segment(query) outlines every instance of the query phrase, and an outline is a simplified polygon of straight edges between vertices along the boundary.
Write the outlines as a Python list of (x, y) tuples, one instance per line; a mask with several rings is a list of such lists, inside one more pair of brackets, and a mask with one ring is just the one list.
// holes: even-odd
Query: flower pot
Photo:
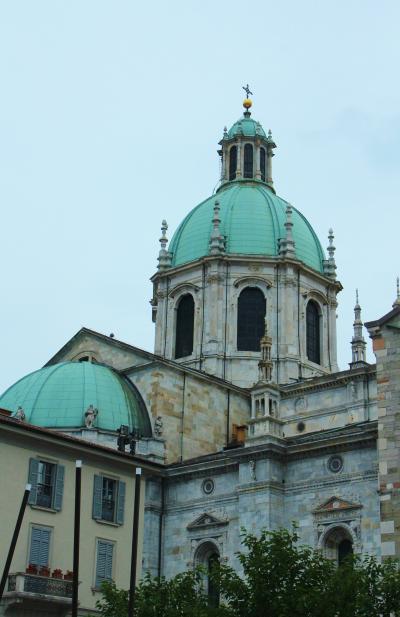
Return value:
[(41, 567), (39, 570), (39, 574), (40, 576), (49, 577), (50, 575), (50, 569), (47, 567)]
[(26, 569), (26, 573), (29, 574), (37, 575), (38, 573), (38, 567), (34, 564), (29, 564), (27, 568)]
[(54, 569), (51, 576), (53, 577), (51, 578), (61, 579), (63, 578), (63, 574), (61, 569)]

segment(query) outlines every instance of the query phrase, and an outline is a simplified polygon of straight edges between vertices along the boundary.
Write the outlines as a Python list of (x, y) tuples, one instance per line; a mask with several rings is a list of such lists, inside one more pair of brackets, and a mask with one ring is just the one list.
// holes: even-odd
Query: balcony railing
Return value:
[(42, 596), (49, 596), (70, 599), (72, 598), (72, 581), (24, 573), (15, 573), (8, 576), (8, 592), (20, 593), (30, 593), (39, 594)]

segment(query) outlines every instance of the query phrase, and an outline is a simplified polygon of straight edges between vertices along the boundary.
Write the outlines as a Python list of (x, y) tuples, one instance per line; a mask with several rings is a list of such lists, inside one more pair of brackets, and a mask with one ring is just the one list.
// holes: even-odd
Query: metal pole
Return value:
[(134, 503), (133, 528), (132, 533), (131, 567), (130, 578), (130, 588), (128, 608), (128, 617), (133, 617), (134, 613), (134, 603), (135, 589), (137, 565), (138, 541), (139, 524), (140, 504), (141, 482), (141, 468), (136, 468), (135, 490)]
[(11, 564), (15, 549), (21, 526), (28, 499), (30, 494), (31, 488), (31, 484), (27, 484), (24, 493), (15, 527), (9, 550), (7, 558), (5, 564), (2, 577), (0, 584), (0, 601), (2, 599)]
[(80, 521), (81, 499), (81, 475), (82, 461), (77, 459), (76, 464), (75, 495), (74, 533), (73, 558), (73, 577), (72, 600), (72, 606), (71, 617), (77, 617), (78, 605), (79, 566), (79, 555), (80, 533)]

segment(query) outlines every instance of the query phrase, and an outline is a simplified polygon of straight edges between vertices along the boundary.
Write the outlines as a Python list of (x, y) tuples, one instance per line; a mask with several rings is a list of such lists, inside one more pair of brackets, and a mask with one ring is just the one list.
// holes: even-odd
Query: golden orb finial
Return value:
[(251, 108), (253, 103), (252, 104), (252, 100), (249, 98), (245, 98), (243, 102), (243, 107), (247, 110)]

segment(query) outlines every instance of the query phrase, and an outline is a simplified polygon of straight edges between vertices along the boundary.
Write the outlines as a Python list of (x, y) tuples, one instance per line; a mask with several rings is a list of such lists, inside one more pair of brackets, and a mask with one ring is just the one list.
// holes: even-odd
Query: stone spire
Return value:
[(363, 336), (363, 323), (361, 319), (361, 308), (359, 304), (358, 291), (356, 289), (356, 303), (354, 309), (354, 313), (355, 317), (353, 325), (354, 331), (351, 344), (352, 350), (352, 361), (350, 364), (351, 369), (362, 367), (366, 364), (366, 343)]
[(289, 203), (286, 208), (286, 221), (284, 225), (286, 232), (285, 238), (280, 240), (279, 254), (284, 257), (295, 258), (295, 244), (293, 238), (292, 230), (293, 226), (292, 217), (292, 208)]
[(158, 266), (158, 270), (163, 270), (169, 268), (171, 265), (171, 253), (167, 249), (168, 238), (167, 238), (166, 234), (168, 227), (167, 220), (162, 220), (161, 230), (162, 234), (159, 240), (161, 247), (159, 254), (158, 261), (159, 262)]
[(271, 354), (272, 342), (272, 338), (268, 334), (267, 319), (265, 318), (264, 334), (260, 341), (261, 359), (258, 364), (259, 370), (259, 381), (271, 383), (272, 379), (272, 370), (273, 366)]
[(332, 227), (330, 228), (328, 234), (329, 245), (328, 245), (327, 249), (329, 257), (328, 260), (324, 260), (324, 273), (329, 277), (336, 280), (336, 271), (335, 252), (336, 248), (333, 244), (334, 236)]
[(219, 202), (220, 201), (216, 200), (214, 206), (214, 212), (212, 221), (213, 225), (213, 228), (210, 235), (209, 246), (209, 251), (211, 255), (219, 255), (225, 253), (225, 242), (224, 238), (221, 233), (220, 228), (221, 219), (220, 218), (220, 207)]
[(392, 306), (395, 308), (398, 306), (400, 306), (400, 284), (399, 277), (397, 277), (396, 285), (397, 287), (396, 298)]

